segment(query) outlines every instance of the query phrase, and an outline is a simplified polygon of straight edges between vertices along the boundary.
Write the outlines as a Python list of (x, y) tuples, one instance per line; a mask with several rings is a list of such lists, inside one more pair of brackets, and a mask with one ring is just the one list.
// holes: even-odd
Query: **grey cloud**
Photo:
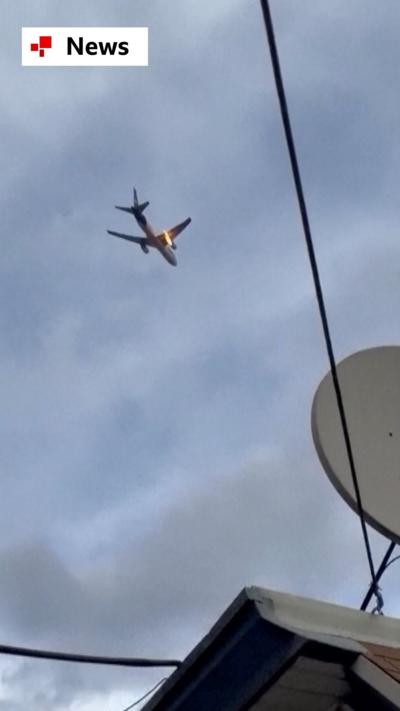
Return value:
[[(325, 483), (295, 461), (277, 452), (254, 460), (233, 475), (222, 477), (216, 471), (192, 490), (182, 491), (180, 497), (172, 497), (167, 508), (154, 513), (151, 529), (134, 537), (128, 527), (120, 532), (125, 540), (117, 554), (113, 544), (104, 552), (101, 560), (72, 573), (53, 551), (40, 543), (3, 551), (0, 565), (6, 573), (0, 582), (2, 618), (5, 626), (21, 644), (27, 641), (44, 646), (72, 647), (102, 653), (140, 654), (174, 656), (184, 653), (243, 585), (251, 581), (274, 588), (295, 590), (293, 579), (302, 579), (302, 591), (334, 599), (342, 593), (343, 579), (337, 577), (338, 566), (353, 571), (347, 585), (357, 591), (357, 578), (362, 576), (357, 523), (332, 494), (324, 493)], [(123, 674), (109, 674), (100, 686), (123, 684)], [(354, 542), (345, 548), (336, 534), (339, 521), (343, 538)], [(299, 498), (299, 486), (310, 489), (307, 499)], [(57, 688), (62, 689), (63, 674), (59, 672)], [(85, 688), (85, 671), (80, 671), (79, 678)], [(71, 686), (71, 697), (82, 688)], [(276, 490), (281, 490), (281, 501), (276, 500)], [(172, 482), (170, 489), (180, 486), (182, 482)], [(304, 571), (308, 571), (308, 583), (303, 579)], [(92, 685), (92, 674), (88, 673), (88, 685)], [(301, 539), (302, 546), (293, 545)]]

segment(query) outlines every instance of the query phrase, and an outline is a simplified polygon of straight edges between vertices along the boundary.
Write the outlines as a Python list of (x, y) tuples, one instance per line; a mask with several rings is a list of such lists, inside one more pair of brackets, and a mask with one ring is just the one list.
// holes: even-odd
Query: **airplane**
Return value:
[(133, 215), (146, 236), (145, 237), (133, 236), (111, 230), (107, 230), (108, 234), (139, 244), (144, 253), (148, 254), (150, 246), (157, 249), (168, 262), (173, 266), (177, 266), (177, 260), (174, 252), (176, 249), (175, 239), (191, 222), (190, 216), (185, 220), (174, 227), (157, 234), (144, 215), (144, 211), (148, 206), (150, 202), (139, 203), (136, 189), (134, 187), (133, 192), (133, 205), (129, 207), (115, 206), (118, 209)]

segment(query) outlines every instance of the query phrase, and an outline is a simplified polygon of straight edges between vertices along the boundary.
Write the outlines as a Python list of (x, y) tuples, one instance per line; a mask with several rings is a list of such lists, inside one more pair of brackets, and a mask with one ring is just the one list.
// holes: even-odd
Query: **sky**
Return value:
[[(311, 399), (328, 365), (284, 141), (259, 3), (242, 0), (109, 0), (2, 1), (0, 84), (2, 258), (0, 262), (0, 453), (0, 642), (94, 654), (184, 658), (245, 585), (256, 585), (358, 607), (369, 585), (369, 571), (358, 519), (333, 489), (316, 456), (310, 430)], [(272, 1), (271, 6), (337, 360), (361, 348), (400, 342), (398, 295), (400, 279), (399, 183), (400, 163), (400, 7), (397, 0)], [(165, 675), (163, 671), (108, 668), (0, 658), (0, 710), (15, 711), (121, 711)], [(21, 26), (149, 26), (150, 62), (149, 68), (28, 68), (19, 66)], [(129, 216), (114, 210), (114, 204), (130, 204), (134, 184), (152, 222), (163, 230), (190, 215), (193, 223), (178, 239), (178, 268), (106, 234), (106, 229), (133, 231)], [(392, 565), (383, 584), (386, 614), (400, 615), (399, 570)], [(374, 558), (378, 563), (388, 541), (371, 531)]]

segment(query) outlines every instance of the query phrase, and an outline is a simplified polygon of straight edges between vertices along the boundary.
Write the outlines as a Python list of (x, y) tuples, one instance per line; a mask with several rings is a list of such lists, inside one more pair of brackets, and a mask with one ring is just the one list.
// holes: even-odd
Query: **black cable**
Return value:
[(342, 396), (324, 300), (314, 248), (296, 152), (282, 77), (271, 14), (268, 0), (260, 0), (267, 34), (276, 88), (279, 100), (281, 113), (290, 160), (308, 252), (320, 314), (336, 397), (351, 473), (362, 530), (374, 591), (377, 592), (377, 583), (372, 555), (357, 476)]
[(49, 651), (4, 645), (0, 645), (0, 654), (53, 660), (108, 665), (131, 667), (179, 667), (181, 662), (177, 660), (134, 658), (97, 656)]
[(387, 568), (395, 562), (399, 560), (400, 560), (400, 555), (397, 555), (385, 565), (385, 570), (386, 572)]
[(140, 703), (153, 693), (155, 690), (165, 682), (167, 678), (165, 677), (158, 682), (147, 692), (140, 698), (130, 705), (123, 710), (124, 711), (129, 711)]
[[(385, 571), (392, 563), (399, 559), (399, 556), (397, 556), (389, 562), (389, 560), (396, 545), (396, 542), (391, 542), (385, 554), (379, 567), (376, 572), (375, 583), (376, 586)], [(374, 593), (374, 583), (371, 583), (368, 591), (360, 607), (362, 611), (366, 610), (371, 599)]]

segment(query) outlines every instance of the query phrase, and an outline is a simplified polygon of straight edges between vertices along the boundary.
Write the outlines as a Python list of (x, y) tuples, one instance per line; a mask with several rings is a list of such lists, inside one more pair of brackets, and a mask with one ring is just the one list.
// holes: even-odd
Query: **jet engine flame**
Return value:
[(164, 235), (166, 243), (170, 246), (172, 246), (172, 241), (170, 236), (168, 232), (166, 231), (164, 231)]

